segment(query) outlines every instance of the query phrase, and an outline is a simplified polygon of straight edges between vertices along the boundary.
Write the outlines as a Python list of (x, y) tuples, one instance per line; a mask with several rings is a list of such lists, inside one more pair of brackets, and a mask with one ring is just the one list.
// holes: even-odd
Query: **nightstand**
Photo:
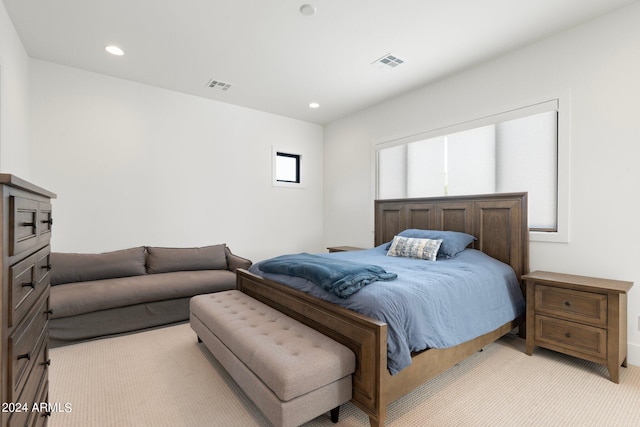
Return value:
[(333, 246), (327, 248), (330, 253), (333, 252), (338, 252), (353, 251), (362, 250), (365, 248), (350, 246)]
[(526, 314), (526, 353), (531, 356), (536, 345), (607, 366), (611, 381), (619, 383), (620, 366), (627, 367), (627, 293), (634, 284), (630, 282), (539, 271), (521, 276), (525, 282), (527, 303)]

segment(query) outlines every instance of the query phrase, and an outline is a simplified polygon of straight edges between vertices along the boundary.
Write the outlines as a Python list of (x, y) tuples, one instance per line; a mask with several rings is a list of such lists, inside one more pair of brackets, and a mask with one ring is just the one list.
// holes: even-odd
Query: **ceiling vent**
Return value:
[(212, 79), (207, 83), (207, 87), (219, 90), (226, 91), (232, 87), (232, 83), (227, 83), (219, 80), (213, 79)]
[(394, 68), (404, 63), (405, 61), (391, 54), (387, 54), (371, 63), (371, 65), (375, 66), (379, 68), (386, 69)]

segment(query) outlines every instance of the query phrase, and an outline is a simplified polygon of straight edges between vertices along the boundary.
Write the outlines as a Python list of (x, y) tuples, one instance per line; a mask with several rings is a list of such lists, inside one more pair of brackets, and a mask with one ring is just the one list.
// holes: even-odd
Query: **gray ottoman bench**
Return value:
[(352, 398), (352, 374), (355, 369), (355, 356), (351, 350), (316, 331), (237, 290), (232, 290), (192, 297), (190, 304), (190, 324), (198, 337), (237, 383), (275, 426), (297, 426), (330, 411), (333, 422), (337, 422), (339, 406)]

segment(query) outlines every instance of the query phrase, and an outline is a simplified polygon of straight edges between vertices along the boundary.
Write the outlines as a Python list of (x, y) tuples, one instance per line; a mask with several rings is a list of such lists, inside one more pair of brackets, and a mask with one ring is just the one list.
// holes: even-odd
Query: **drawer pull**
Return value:
[(568, 307), (572, 304), (568, 301), (565, 301), (564, 304), (564, 305)]
[(52, 267), (51, 264), (46, 264), (48, 265), (44, 265), (43, 264), (42, 269), (46, 269), (47, 271), (51, 271)]
[(32, 287), (30, 288), (35, 289), (36, 284), (35, 282), (31, 282), (29, 283), (24, 283), (23, 282), (22, 287)]
[(53, 310), (51, 309), (48, 310), (43, 313), (46, 314), (51, 315), (53, 314)]
[(50, 366), (51, 362), (51, 359), (49, 359), (45, 362), (41, 363), (41, 365), (48, 366)]
[(571, 333), (567, 332), (566, 334), (565, 332), (565, 337), (567, 338), (571, 338)]
[(24, 353), (26, 354), (22, 354), (17, 356), (17, 360), (25, 359), (30, 360), (30, 354), (28, 353)]
[(26, 227), (36, 227), (37, 224), (34, 222), (25, 222), (21, 224), (23, 225), (21, 226)]
[(42, 223), (51, 225), (53, 224), (53, 220), (54, 219), (50, 218), (46, 220), (42, 220)]

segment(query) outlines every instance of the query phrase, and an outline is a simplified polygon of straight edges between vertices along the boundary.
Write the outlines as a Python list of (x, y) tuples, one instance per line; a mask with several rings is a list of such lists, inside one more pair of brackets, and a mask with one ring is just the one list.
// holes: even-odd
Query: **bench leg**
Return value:
[(334, 424), (338, 422), (339, 418), (339, 414), (340, 406), (334, 408), (330, 410), (331, 420)]

